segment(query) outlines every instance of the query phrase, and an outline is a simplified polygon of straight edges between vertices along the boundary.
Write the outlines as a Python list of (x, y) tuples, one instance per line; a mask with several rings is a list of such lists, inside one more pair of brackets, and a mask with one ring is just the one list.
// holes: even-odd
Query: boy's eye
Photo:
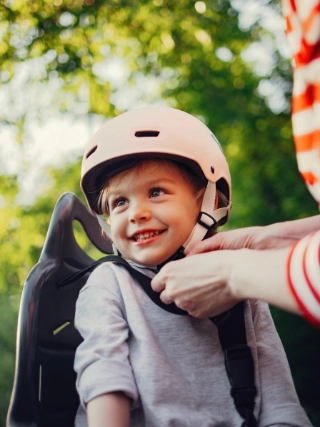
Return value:
[(150, 192), (150, 197), (157, 197), (165, 193), (164, 192), (162, 189), (158, 188), (153, 188)]
[(124, 204), (125, 206), (126, 200), (126, 199), (122, 197), (120, 198), (119, 198), (115, 200), (114, 201), (112, 204), (114, 208), (123, 206)]

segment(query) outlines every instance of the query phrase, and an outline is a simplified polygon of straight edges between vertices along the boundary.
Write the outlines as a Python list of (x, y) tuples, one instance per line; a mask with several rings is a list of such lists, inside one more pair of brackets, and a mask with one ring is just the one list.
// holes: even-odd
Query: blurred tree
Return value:
[[(316, 207), (297, 172), (292, 139), (290, 116), (291, 72), (289, 64), (273, 41), (275, 35), (268, 32), (256, 18), (245, 27), (239, 28), (243, 6), (240, 1), (214, 0), (198, 1), (182, 0), (178, 2), (171, 0), (115, 0), (106, 2), (101, 0), (34, 0), (27, 2), (20, 0), (0, 0), (0, 83), (4, 90), (16, 76), (22, 63), (28, 70), (25, 86), (37, 83), (54, 82), (58, 88), (53, 101), (57, 110), (83, 116), (96, 114), (111, 117), (130, 107), (130, 91), (135, 90), (146, 103), (164, 100), (170, 105), (194, 114), (209, 126), (220, 140), (229, 162), (233, 179), (233, 207), (229, 228), (275, 222), (317, 214)], [(0, 275), (0, 293), (7, 295), (19, 294), (26, 274), (39, 257), (54, 204), (62, 191), (72, 191), (79, 194), (79, 162), (50, 172), (54, 183), (51, 189), (41, 196), (32, 207), (18, 206), (14, 200), (18, 190), (17, 176), (0, 176), (1, 194), (4, 202), (0, 212), (0, 240), (3, 266)], [(302, 320), (274, 309), (273, 314), (288, 355), (299, 395), (315, 425), (320, 425), (320, 414), (317, 387), (320, 375), (316, 362), (320, 356), (319, 334)], [(24, 144), (24, 125), (30, 114), (43, 116), (41, 102), (35, 100), (31, 92), (31, 102), (14, 112), (9, 108), (3, 112), (2, 122), (18, 128), (17, 138)], [(259, 76), (255, 71), (256, 63), (243, 60), (254, 42), (262, 51), (271, 44), (271, 61), (268, 67), (262, 64)], [(260, 2), (259, 6), (274, 19), (279, 13), (279, 1)], [(10, 375), (0, 376), (0, 388), (10, 388)], [(157, 82), (158, 91), (154, 94), (147, 88), (150, 81)], [(272, 103), (272, 96), (278, 97), (278, 103)], [(0, 340), (7, 340), (0, 329)]]

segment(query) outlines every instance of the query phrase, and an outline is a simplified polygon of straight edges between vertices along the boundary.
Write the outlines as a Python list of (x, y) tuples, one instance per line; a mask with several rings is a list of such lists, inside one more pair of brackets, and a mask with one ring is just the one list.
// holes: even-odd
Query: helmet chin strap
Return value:
[(203, 240), (209, 229), (217, 223), (223, 218), (228, 215), (229, 208), (225, 207), (217, 209), (213, 209), (216, 201), (216, 183), (208, 182), (203, 198), (201, 209), (197, 219), (197, 222), (192, 231), (189, 237), (183, 246), (185, 248), (184, 252), (186, 256), (196, 244)]
[(104, 232), (105, 232), (112, 242), (113, 254), (122, 256), (121, 255), (119, 251), (115, 245), (111, 238), (111, 229), (110, 225), (106, 220), (105, 218), (100, 216), (97, 214), (95, 214), (99, 223), (100, 226)]
[(102, 229), (108, 236), (111, 240), (111, 230), (110, 223), (109, 225), (105, 218), (102, 217), (97, 214), (95, 214), (99, 223), (99, 224)]

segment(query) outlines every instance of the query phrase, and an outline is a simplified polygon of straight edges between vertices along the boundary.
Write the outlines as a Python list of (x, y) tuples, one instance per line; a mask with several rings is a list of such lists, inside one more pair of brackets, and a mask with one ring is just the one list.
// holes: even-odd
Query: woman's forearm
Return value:
[(298, 314), (301, 314), (297, 304), (289, 288), (287, 276), (287, 263), (288, 257), (291, 247), (282, 249), (261, 251), (245, 249), (233, 252), (230, 256), (234, 257), (230, 270), (229, 286), (233, 295), (240, 299), (252, 298), (264, 300), (275, 306)]
[(88, 423), (89, 427), (129, 427), (130, 423), (130, 400), (123, 392), (114, 392), (98, 396), (88, 403), (87, 408)]
[(320, 214), (312, 217), (291, 221), (277, 223), (259, 227), (259, 226), (236, 229), (219, 233), (199, 243), (187, 255), (192, 255), (211, 251), (222, 250), (236, 250), (244, 248), (257, 250), (280, 249), (291, 245), (302, 238), (320, 229)]
[(294, 243), (307, 235), (320, 230), (320, 214), (312, 217), (296, 220), (273, 224), (263, 227), (258, 228), (256, 239), (252, 239), (252, 245), (251, 249), (268, 249), (285, 247)]

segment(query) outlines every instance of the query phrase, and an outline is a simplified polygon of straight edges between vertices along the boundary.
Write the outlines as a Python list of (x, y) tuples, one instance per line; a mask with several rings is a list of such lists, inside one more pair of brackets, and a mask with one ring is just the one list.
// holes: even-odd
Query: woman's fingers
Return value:
[(186, 311), (192, 316), (200, 318), (209, 317), (220, 313), (230, 306), (234, 304), (234, 298), (230, 298), (230, 292), (226, 281), (225, 272), (230, 271), (221, 264), (228, 263), (229, 257), (226, 252), (209, 253), (187, 257), (181, 260), (172, 262), (164, 266), (156, 276), (152, 280), (151, 285), (154, 291), (161, 292), (160, 299), (167, 304), (173, 302), (180, 308)]

